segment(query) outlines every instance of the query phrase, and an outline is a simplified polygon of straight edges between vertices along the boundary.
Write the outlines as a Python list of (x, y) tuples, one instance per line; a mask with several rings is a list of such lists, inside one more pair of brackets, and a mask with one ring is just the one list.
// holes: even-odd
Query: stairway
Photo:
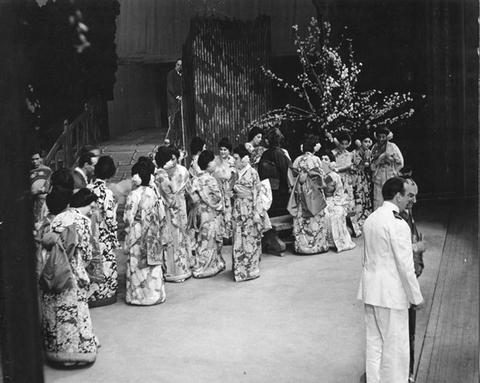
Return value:
[(113, 158), (117, 167), (117, 173), (109, 180), (108, 185), (116, 196), (118, 204), (117, 212), (118, 232), (119, 240), (123, 240), (125, 235), (124, 228), (123, 215), (126, 197), (131, 189), (131, 169), (140, 156), (147, 156), (155, 150), (159, 146), (163, 144), (167, 130), (163, 128), (159, 129), (146, 129), (129, 132), (128, 134), (97, 144), (101, 151), (102, 156), (108, 155)]

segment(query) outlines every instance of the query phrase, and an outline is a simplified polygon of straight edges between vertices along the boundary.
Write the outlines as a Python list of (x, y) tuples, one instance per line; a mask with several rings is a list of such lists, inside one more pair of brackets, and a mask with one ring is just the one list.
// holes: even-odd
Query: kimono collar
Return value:
[(243, 169), (239, 170), (238, 175), (239, 179), (240, 178), (246, 173), (249, 168), (251, 168), (251, 165), (249, 164), (247, 164)]
[(75, 171), (76, 171), (80, 174), (81, 174), (87, 184), (89, 183), (87, 175), (85, 174), (81, 168), (77, 167), (76, 166)]

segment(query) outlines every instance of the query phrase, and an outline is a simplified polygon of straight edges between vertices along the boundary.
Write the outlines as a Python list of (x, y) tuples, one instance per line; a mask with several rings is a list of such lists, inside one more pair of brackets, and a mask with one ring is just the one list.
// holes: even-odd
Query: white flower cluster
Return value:
[[(362, 64), (354, 61), (352, 44), (351, 40), (345, 40), (338, 46), (331, 46), (329, 40), (331, 28), (329, 23), (320, 24), (313, 17), (308, 28), (309, 34), (303, 40), (298, 34), (298, 25), (293, 26), (296, 50), (304, 71), (297, 76), (298, 84), (290, 84), (277, 76), (270, 70), (262, 66), (263, 73), (280, 87), (292, 90), (301, 99), (306, 103), (309, 107), (299, 107), (287, 105), (282, 109), (277, 109), (266, 113), (249, 125), (266, 127), (277, 126), (283, 121), (310, 121), (318, 123), (327, 132), (335, 132), (341, 129), (348, 129), (352, 132), (362, 128), (374, 129), (380, 126), (387, 126), (412, 116), (414, 110), (408, 105), (413, 102), (413, 97), (410, 93), (402, 94), (396, 92), (390, 95), (383, 95), (382, 91), (374, 89), (362, 92), (358, 91), (356, 87)], [(340, 54), (346, 50), (341, 49), (346, 42), (348, 54)]]
[(141, 185), (142, 181), (140, 176), (138, 174), (134, 174), (132, 177), (132, 184), (137, 187)]

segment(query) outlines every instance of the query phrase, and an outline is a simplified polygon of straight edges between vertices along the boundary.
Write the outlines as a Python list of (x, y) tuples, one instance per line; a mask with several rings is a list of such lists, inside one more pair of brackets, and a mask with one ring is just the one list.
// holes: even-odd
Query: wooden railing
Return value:
[(100, 104), (98, 98), (92, 98), (89, 102), (84, 104), (84, 112), (81, 114), (71, 123), (67, 120), (64, 121), (64, 130), (55, 143), (45, 158), (44, 164), (55, 170), (59, 169), (63, 167), (70, 168), (74, 165), (78, 158), (82, 147), (88, 144), (94, 144), (100, 140)]

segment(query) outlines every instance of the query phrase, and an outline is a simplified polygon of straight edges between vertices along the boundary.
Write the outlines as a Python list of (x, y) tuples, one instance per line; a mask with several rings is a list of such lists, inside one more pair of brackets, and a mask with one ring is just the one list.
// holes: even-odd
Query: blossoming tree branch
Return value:
[(381, 90), (373, 89), (365, 91), (356, 90), (357, 80), (361, 70), (362, 64), (354, 61), (352, 43), (350, 39), (345, 39), (337, 46), (332, 46), (329, 39), (331, 30), (331, 25), (327, 21), (321, 25), (313, 16), (308, 29), (309, 35), (304, 39), (299, 36), (297, 24), (293, 26), (297, 51), (303, 70), (297, 77), (299, 83), (295, 85), (288, 83), (277, 76), (270, 70), (262, 66), (263, 73), (277, 84), (294, 92), (302, 101), (300, 106), (287, 104), (284, 108), (271, 110), (250, 123), (248, 127), (258, 126), (267, 129), (273, 126), (280, 125), (282, 121), (304, 121), (320, 127), (327, 135), (346, 129), (353, 133), (363, 130), (371, 131), (381, 126), (388, 126), (412, 116), (415, 110), (409, 106), (414, 102), (411, 93), (401, 94), (397, 92), (390, 94), (384, 94)]

